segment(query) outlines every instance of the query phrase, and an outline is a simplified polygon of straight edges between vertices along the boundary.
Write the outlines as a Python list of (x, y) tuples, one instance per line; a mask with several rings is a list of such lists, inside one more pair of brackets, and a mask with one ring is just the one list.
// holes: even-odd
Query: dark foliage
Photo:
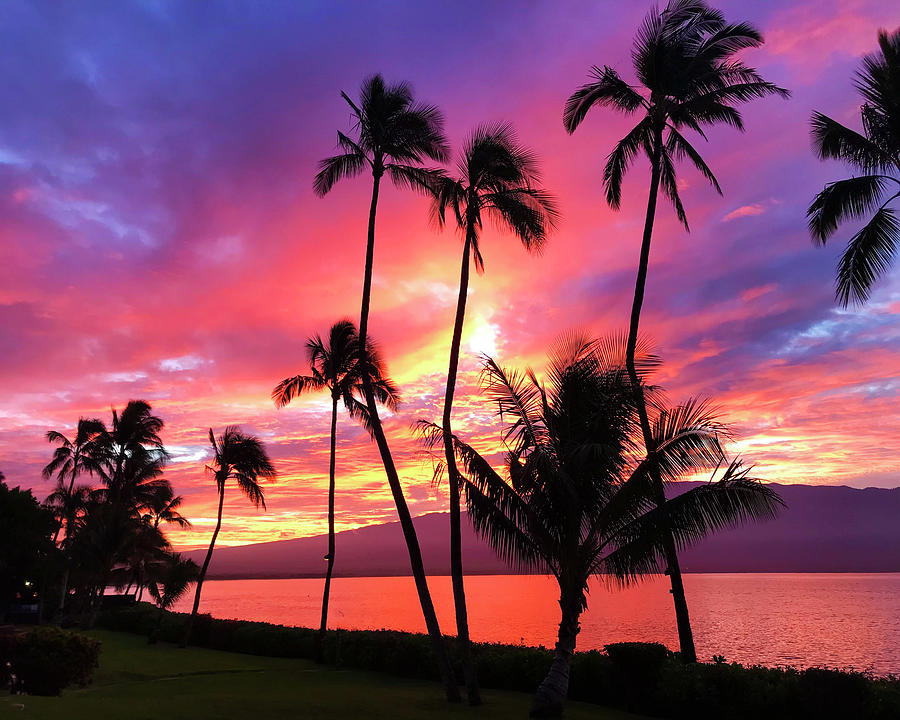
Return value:
[[(616, 707), (651, 716), (687, 720), (759, 720), (846, 720), (887, 720), (900, 717), (900, 678), (876, 678), (863, 673), (816, 668), (803, 671), (721, 663), (683, 664), (677, 654), (656, 643), (615, 643), (599, 651), (575, 653), (570, 684), (570, 699)], [(324, 662), (343, 667), (382, 672), (398, 676), (438, 680), (430, 640), (424, 635), (385, 630), (369, 631), (330, 630), (324, 642)], [(201, 614), (196, 621), (194, 640), (197, 646), (256, 655), (314, 659), (316, 630), (254, 622), (215, 619)], [(544, 677), (553, 652), (546, 648), (475, 642), (471, 647), (482, 686), (531, 693)], [(102, 614), (98, 624), (111, 630), (149, 634), (157, 624), (156, 608), (143, 604)], [(160, 628), (160, 640), (178, 642), (183, 630), (184, 614), (166, 613)], [(455, 670), (460, 673), (461, 657), (452, 638), (446, 638)]]
[(39, 584), (40, 576), (55, 557), (56, 551), (52, 538), (56, 525), (53, 513), (40, 505), (29, 490), (9, 489), (0, 477), (0, 621), (5, 617), (10, 604), (17, 602), (33, 602), (35, 591)]
[(63, 689), (72, 685), (84, 686), (90, 683), (94, 671), (99, 665), (100, 642), (89, 637), (50, 626), (35, 627), (24, 633), (13, 633), (0, 636), (0, 687), (6, 687), (15, 692), (22, 692), (33, 695), (58, 696)]

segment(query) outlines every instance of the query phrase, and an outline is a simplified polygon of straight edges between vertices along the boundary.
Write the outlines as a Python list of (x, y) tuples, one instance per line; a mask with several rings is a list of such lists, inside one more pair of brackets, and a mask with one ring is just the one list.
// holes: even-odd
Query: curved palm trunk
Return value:
[(455, 460), (452, 439), (451, 414), (457, 376), (462, 332), (466, 307), (470, 265), (471, 233), (467, 233), (462, 260), (458, 302), (452, 339), (442, 424), (445, 458), (450, 490), (450, 552), (452, 585), (453, 589), (458, 642), (462, 657), (468, 700), (471, 705), (480, 705), (481, 701), (476, 672), (471, 654), (464, 585), (461, 542), (460, 480)]
[(579, 620), (584, 604), (583, 594), (570, 597), (566, 592), (561, 592), (560, 600), (561, 618), (554, 656), (549, 672), (537, 690), (530, 714), (531, 718), (550, 718), (562, 715), (564, 705), (567, 698), (571, 665), (576, 643), (576, 638), (580, 629)]
[[(660, 150), (662, 141), (661, 132), (657, 132), (655, 137), (653, 157), (651, 158), (652, 170), (648, 203), (635, 288), (626, 353), (626, 366), (636, 397), (636, 402), (645, 444), (648, 454), (655, 450), (646, 405), (635, 364), (636, 344), (648, 270), (650, 247), (660, 180)], [(686, 662), (696, 662), (696, 653), (681, 573), (675, 544), (671, 534), (667, 533), (665, 548), (667, 570), (670, 580), (682, 659)], [(662, 480), (658, 472), (654, 472), (657, 505), (661, 506), (666, 502)]]
[[(447, 653), (428, 586), (417, 536), (394, 462), (381, 424), (369, 373), (364, 372), (362, 376), (364, 393), (370, 419), (371, 429), (380, 453), (409, 553), (411, 568), (429, 636), (447, 698), (450, 702), (458, 702), (461, 698)], [(371, 292), (375, 231), (375, 221), (381, 174), (378, 170), (374, 175), (373, 189), (368, 226), (367, 249), (359, 332), (360, 358), (366, 358), (367, 325)]]
[(189, 642), (195, 618), (198, 612), (202, 588), (203, 583), (210, 563), (214, 548), (215, 543), (221, 527), (224, 498), (224, 483), (219, 485), (219, 501), (218, 506), (217, 521), (205, 559), (200, 571), (197, 581), (194, 601), (191, 613), (186, 623), (184, 635), (181, 643), (181, 647), (186, 647)]
[(332, 395), (332, 414), (329, 476), (328, 545), (327, 566), (324, 587), (320, 626), (317, 642), (316, 653), (318, 662), (322, 662), (324, 639), (327, 627), (327, 619), (329, 598), (335, 555), (335, 469), (336, 447), (336, 431), (338, 396)]

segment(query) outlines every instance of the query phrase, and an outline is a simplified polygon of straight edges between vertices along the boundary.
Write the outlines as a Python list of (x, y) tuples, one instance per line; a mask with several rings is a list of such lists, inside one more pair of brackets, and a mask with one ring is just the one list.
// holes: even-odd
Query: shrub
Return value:
[[(830, 720), (834, 718), (861, 720), (895, 720), (900, 717), (900, 678), (874, 678), (860, 673), (816, 669), (801, 671), (791, 668), (745, 667), (737, 663), (683, 664), (675, 653), (656, 643), (615, 643), (601, 651), (577, 652), (571, 669), (569, 699), (628, 709), (643, 715), (683, 720)], [(323, 660), (333, 665), (427, 679), (438, 679), (429, 639), (424, 635), (387, 630), (368, 631), (330, 630), (323, 644)], [(200, 614), (194, 627), (194, 645), (258, 655), (315, 659), (316, 630), (233, 620), (219, 620)], [(485, 687), (533, 693), (549, 669), (553, 654), (549, 649), (493, 643), (473, 643), (472, 651), (480, 683)], [(159, 620), (158, 609), (145, 603), (128, 608), (105, 611), (98, 622), (107, 629), (148, 634)], [(161, 617), (159, 639), (174, 642), (181, 641), (187, 615), (167, 612)], [(448, 650), (458, 677), (462, 678), (461, 659), (453, 638), (447, 638)]]
[(98, 664), (100, 648), (99, 641), (55, 627), (43, 626), (32, 628), (26, 632), (4, 636), (0, 649), (2, 664), (5, 669), (4, 683), (13, 690), (35, 695), (59, 695), (64, 688), (74, 684), (85, 686), (89, 683)]

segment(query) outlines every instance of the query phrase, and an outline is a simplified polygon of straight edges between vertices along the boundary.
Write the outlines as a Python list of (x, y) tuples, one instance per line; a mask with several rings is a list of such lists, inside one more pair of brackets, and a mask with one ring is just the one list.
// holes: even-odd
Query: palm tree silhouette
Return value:
[(183, 496), (175, 496), (173, 488), (168, 483), (156, 488), (148, 503), (148, 515), (144, 517), (152, 521), (154, 527), (159, 527), (160, 522), (176, 525), (183, 529), (189, 529), (193, 526), (181, 513), (179, 509), (182, 505), (184, 500)]
[[(59, 445), (55, 450), (52, 459), (42, 470), (43, 477), (48, 479), (56, 474), (59, 484), (54, 493), (54, 502), (62, 505), (58, 528), (54, 536), (54, 543), (57, 542), (60, 531), (70, 521), (71, 510), (66, 509), (66, 498), (74, 499), (74, 489), (76, 478), (85, 471), (91, 474), (99, 471), (102, 460), (101, 448), (97, 440), (105, 431), (105, 427), (99, 419), (79, 418), (75, 435), (70, 441), (63, 433), (52, 430), (46, 433), (46, 441)], [(68, 477), (68, 488), (63, 483)]]
[(175, 605), (188, 591), (191, 584), (197, 580), (199, 572), (199, 568), (193, 560), (182, 557), (179, 553), (169, 552), (163, 555), (148, 565), (148, 592), (153, 599), (159, 610), (156, 622), (148, 637), (148, 644), (152, 644), (157, 641), (165, 612)]
[(364, 368), (372, 374), (371, 382), (378, 401), (392, 410), (396, 409), (399, 399), (397, 388), (387, 375), (387, 371), (372, 340), (367, 341), (367, 361), (360, 363), (358, 336), (354, 324), (348, 320), (341, 320), (330, 328), (327, 344), (318, 334), (309, 339), (306, 345), (311, 374), (290, 377), (280, 382), (271, 394), (276, 407), (281, 408), (303, 393), (328, 389), (331, 395), (332, 407), (330, 446), (328, 514), (328, 540), (327, 567), (324, 587), (318, 645), (319, 655), (326, 630), (330, 587), (335, 559), (335, 471), (337, 414), (338, 402), (342, 401), (350, 416), (361, 421), (365, 427), (370, 428), (368, 409), (365, 403), (361, 374)]
[[(524, 569), (552, 573), (560, 586), (561, 621), (552, 666), (535, 694), (532, 717), (559, 716), (567, 695), (569, 672), (590, 576), (605, 573), (626, 584), (658, 568), (673, 541), (681, 548), (718, 529), (754, 518), (774, 516), (782, 503), (772, 490), (748, 478), (737, 461), (730, 464), (719, 480), (701, 485), (660, 506), (655, 505), (656, 472), (669, 482), (691, 473), (720, 466), (724, 454), (719, 439), (725, 429), (712, 413), (708, 403), (694, 401), (666, 408), (657, 394), (654, 398), (653, 451), (649, 456), (637, 455), (643, 433), (629, 373), (623, 366), (622, 341), (597, 341), (578, 334), (566, 338), (551, 352), (544, 383), (530, 369), (523, 372), (505, 369), (486, 357), (482, 382), (504, 425), (504, 478), (471, 446), (454, 436), (454, 450), (464, 473), (467, 508), (477, 532), (507, 561)], [(425, 445), (433, 447), (443, 442), (443, 429), (433, 424), (419, 423)], [(657, 363), (657, 358), (642, 352), (635, 362), (643, 374)]]
[(168, 483), (160, 477), (169, 458), (160, 435), (165, 423), (160, 417), (153, 415), (151, 405), (144, 400), (130, 400), (120, 414), (113, 408), (111, 427), (103, 432), (97, 441), (103, 448), (103, 462), (100, 474), (105, 487), (100, 491), (105, 500), (125, 507), (131, 511), (138, 511), (147, 507), (158, 487)]
[(209, 430), (209, 440), (214, 453), (213, 462), (207, 469), (214, 477), (219, 498), (216, 524), (207, 553), (199, 573), (192, 610), (186, 624), (182, 647), (189, 643), (194, 620), (198, 612), (203, 582), (210, 563), (217, 537), (221, 528), (225, 488), (229, 480), (234, 480), (240, 490), (257, 508), (261, 506), (266, 509), (263, 490), (259, 483), (260, 478), (272, 479), (276, 478), (276, 472), (261, 441), (254, 436), (243, 433), (238, 426), (227, 426), (224, 431), (217, 439), (212, 429)]
[[(42, 476), (48, 479), (55, 474), (57, 478), (57, 486), (44, 503), (56, 511), (58, 525), (53, 538), (54, 544), (58, 542), (60, 533), (65, 527), (67, 539), (64, 543), (63, 568), (58, 605), (56, 611), (58, 615), (63, 612), (69, 589), (68, 584), (71, 567), (70, 547), (73, 524), (78, 513), (84, 510), (89, 492), (88, 488), (75, 486), (76, 477), (85, 471), (92, 474), (101, 470), (104, 454), (101, 439), (106, 430), (104, 424), (98, 419), (79, 418), (75, 435), (70, 441), (63, 433), (52, 430), (46, 433), (47, 441), (58, 445), (51, 460), (42, 470)], [(64, 484), (68, 477), (68, 485)]]
[(865, 57), (856, 77), (856, 87), (864, 101), (860, 111), (863, 135), (818, 112), (813, 113), (811, 122), (814, 148), (821, 159), (835, 158), (844, 161), (864, 174), (828, 184), (816, 197), (808, 209), (809, 227), (815, 243), (823, 246), (843, 221), (863, 217), (875, 210), (866, 225), (851, 237), (839, 262), (836, 283), (836, 297), (845, 308), (852, 302), (861, 304), (867, 301), (874, 283), (892, 264), (900, 236), (900, 227), (894, 210), (889, 205), (900, 196), (900, 28), (892, 33), (881, 30), (878, 35), (879, 51)]
[[(712, 171), (682, 133), (687, 128), (705, 138), (703, 128), (724, 123), (743, 131), (743, 122), (737, 104), (770, 95), (789, 96), (789, 92), (763, 79), (756, 71), (733, 57), (740, 51), (761, 46), (763, 36), (748, 23), (726, 23), (722, 14), (699, 0), (670, 0), (664, 9), (652, 8), (637, 33), (631, 55), (639, 87), (630, 86), (609, 66), (592, 68), (593, 80), (573, 93), (566, 103), (563, 119), (567, 132), (573, 133), (593, 106), (610, 107), (629, 116), (640, 112), (641, 119), (607, 157), (603, 179), (609, 206), (619, 209), (623, 176), (641, 151), (650, 159), (651, 180), (631, 316), (626, 362), (634, 391), (641, 393), (634, 358), (649, 262), (649, 255), (659, 187), (671, 201), (680, 222), (688, 230), (687, 217), (678, 192), (675, 161), (687, 158), (721, 195), (721, 189)], [(667, 561), (683, 660), (690, 662), (697, 660), (675, 543), (669, 543)], [(646, 449), (652, 456), (653, 438), (644, 401), (639, 398), (637, 403)], [(662, 482), (658, 482), (657, 502), (665, 503)]]
[[(395, 185), (427, 193), (440, 172), (421, 167), (426, 160), (444, 161), (449, 153), (443, 130), (443, 117), (436, 107), (415, 103), (410, 86), (404, 83), (387, 85), (381, 75), (376, 74), (363, 81), (358, 104), (342, 91), (342, 96), (350, 108), (355, 139), (338, 131), (338, 144), (343, 152), (322, 161), (314, 182), (314, 191), (321, 196), (327, 194), (338, 180), (357, 176), (370, 169), (373, 181), (367, 236), (367, 246), (359, 329), (360, 356), (365, 356), (374, 254), (376, 212), (381, 180), (385, 173)], [(459, 701), (459, 690), (453, 675), (428, 587), (419, 544), (392, 455), (378, 415), (375, 394), (367, 373), (362, 374), (362, 384), (372, 432), (380, 453), (409, 553), (411, 568), (427, 629), (448, 700)]]
[(460, 517), (460, 483), (453, 450), (451, 418), (467, 299), (471, 257), (479, 273), (485, 270), (479, 244), (484, 217), (492, 219), (499, 227), (516, 235), (528, 251), (539, 252), (557, 216), (554, 200), (539, 187), (540, 180), (534, 155), (519, 144), (510, 124), (477, 127), (467, 141), (457, 167), (459, 179), (439, 178), (436, 182), (432, 213), (439, 226), (444, 227), (448, 210), (453, 222), (464, 238), (459, 293), (452, 340), (442, 422), (446, 466), (450, 489), (450, 534), (451, 570), (458, 638), (461, 650), (469, 703), (475, 705), (480, 704), (480, 696), (470, 648), (463, 576)]

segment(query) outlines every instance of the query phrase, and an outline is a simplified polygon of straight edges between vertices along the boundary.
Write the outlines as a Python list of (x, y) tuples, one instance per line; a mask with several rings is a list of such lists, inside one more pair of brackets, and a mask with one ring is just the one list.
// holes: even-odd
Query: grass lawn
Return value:
[[(121, 633), (96, 631), (89, 634), (103, 642), (100, 666), (90, 687), (64, 691), (62, 697), (0, 696), (0, 716), (16, 718), (43, 718), (49, 720), (207, 720), (293, 718), (405, 719), (432, 718), (526, 718), (532, 697), (525, 693), (485, 690), (485, 705), (478, 708), (446, 704), (438, 684), (397, 678), (381, 674), (323, 668), (307, 661), (253, 656), (195, 648), (181, 649), (164, 643), (149, 647), (143, 637)], [(571, 703), (566, 710), (567, 719), (634, 720), (637, 716), (582, 703)]]

